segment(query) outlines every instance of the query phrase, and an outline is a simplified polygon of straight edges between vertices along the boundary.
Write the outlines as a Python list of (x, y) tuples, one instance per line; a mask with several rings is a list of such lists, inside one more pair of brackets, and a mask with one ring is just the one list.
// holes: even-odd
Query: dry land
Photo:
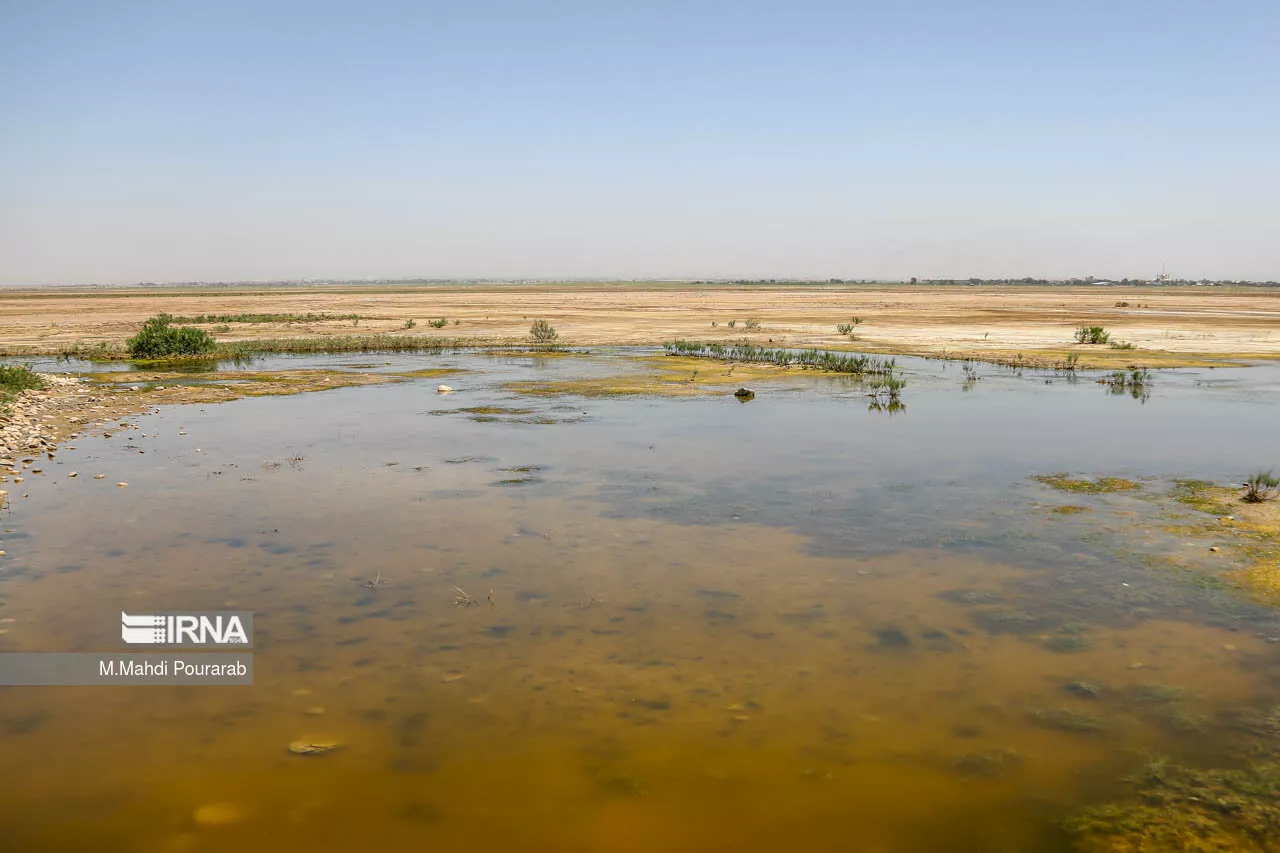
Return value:
[[(1270, 358), (1280, 355), (1280, 293), (1269, 289), (854, 285), (700, 285), (653, 283), (527, 285), (429, 285), (393, 287), (153, 288), (13, 291), (0, 295), (0, 351), (13, 355), (62, 352), (97, 343), (119, 347), (148, 317), (163, 312), (207, 321), (199, 324), (221, 342), (375, 335), (436, 337), (478, 344), (525, 341), (533, 319), (548, 319), (568, 345), (656, 344), (675, 339), (730, 341), (745, 338), (762, 345), (835, 348), (998, 361), (1016, 359), (1047, 364), (1078, 354), (1081, 367), (1196, 365), (1224, 360)], [(1102, 325), (1131, 350), (1073, 343), (1073, 331), (1081, 325)], [(855, 316), (863, 319), (852, 340), (835, 329)]]

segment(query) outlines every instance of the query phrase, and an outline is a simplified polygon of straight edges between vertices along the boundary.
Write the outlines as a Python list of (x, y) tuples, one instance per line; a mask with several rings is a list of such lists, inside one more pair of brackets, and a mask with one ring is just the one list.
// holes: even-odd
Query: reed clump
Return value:
[[(768, 364), (784, 367), (795, 367), (856, 375), (893, 376), (897, 369), (896, 360), (861, 354), (848, 354), (808, 349), (792, 350), (761, 347), (745, 341), (731, 344), (679, 340), (663, 344), (667, 355), (712, 359), (729, 362)], [(898, 379), (897, 391), (905, 386), (905, 380)]]

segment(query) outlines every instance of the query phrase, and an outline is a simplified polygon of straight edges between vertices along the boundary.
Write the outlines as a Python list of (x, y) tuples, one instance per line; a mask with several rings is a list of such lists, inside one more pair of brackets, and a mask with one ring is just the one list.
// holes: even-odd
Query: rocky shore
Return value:
[(114, 394), (73, 376), (52, 374), (39, 374), (46, 384), (44, 389), (23, 391), (15, 397), (0, 415), (0, 454), (7, 458), (23, 454), (36, 454), (56, 451), (58, 444), (89, 426), (147, 410), (151, 403), (138, 395)]

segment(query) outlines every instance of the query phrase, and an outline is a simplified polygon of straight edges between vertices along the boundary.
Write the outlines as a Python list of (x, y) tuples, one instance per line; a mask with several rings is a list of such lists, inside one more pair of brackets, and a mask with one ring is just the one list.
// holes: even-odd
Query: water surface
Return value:
[[(11, 491), (0, 580), (0, 651), (117, 651), (119, 611), (246, 609), (256, 613), (255, 685), (244, 688), (7, 688), (0, 692), (0, 848), (7, 850), (508, 850), (1068, 850), (1060, 819), (1115, 792), (1117, 780), (1156, 752), (1208, 763), (1231, 761), (1236, 745), (1215, 721), (1225, 709), (1270, 706), (1278, 696), (1276, 618), (1230, 592), (1154, 567), (1150, 557), (1185, 551), (1151, 498), (1171, 476), (1233, 481), (1273, 455), (1280, 373), (1270, 368), (1162, 371), (1148, 400), (1111, 395), (1092, 379), (985, 368), (968, 384), (957, 366), (909, 359), (905, 412), (869, 412), (865, 388), (848, 378), (804, 376), (764, 385), (746, 406), (729, 397), (531, 398), (503, 390), (508, 381), (603, 376), (639, 368), (623, 350), (570, 358), (474, 355), (277, 357), (245, 369), (312, 367), (386, 371), (453, 366), (455, 394), (437, 395), (435, 379), (203, 406), (167, 407), (105, 437), (84, 435)], [(1029, 477), (1056, 471), (1144, 478), (1142, 491), (1098, 500), (1057, 494)], [(312, 758), (287, 753), (297, 738), (341, 740), (344, 749)], [(233, 804), (238, 821), (207, 827), (192, 817), (206, 804)], [(1092, 512), (1058, 517), (1048, 508), (1086, 503)]]

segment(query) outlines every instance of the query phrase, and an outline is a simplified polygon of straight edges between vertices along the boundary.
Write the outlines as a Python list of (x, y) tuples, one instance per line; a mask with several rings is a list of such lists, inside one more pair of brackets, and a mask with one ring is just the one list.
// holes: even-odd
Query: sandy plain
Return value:
[[(876, 285), (697, 285), (681, 283), (545, 283), (393, 286), (230, 287), (43, 289), (0, 293), (0, 349), (9, 354), (50, 353), (97, 342), (122, 343), (148, 317), (163, 312), (179, 316), (235, 314), (359, 314), (359, 319), (254, 323), (204, 324), (219, 341), (360, 334), (405, 334), (513, 342), (526, 338), (532, 319), (546, 319), (558, 329), (561, 343), (587, 346), (659, 344), (670, 339), (731, 340), (746, 337), (762, 345), (841, 348), (877, 352), (1001, 360), (1016, 357), (1050, 361), (1079, 352), (1083, 366), (1107, 367), (1135, 363), (1161, 366), (1280, 356), (1280, 291), (1258, 288), (1168, 288)], [(1133, 349), (1075, 345), (1072, 331), (1084, 324), (1106, 326), (1115, 341), (1131, 344)], [(861, 317), (854, 341), (836, 332), (836, 324)], [(448, 325), (438, 329), (427, 326), (435, 318), (448, 318)], [(757, 320), (760, 327), (746, 331), (746, 320)]]

